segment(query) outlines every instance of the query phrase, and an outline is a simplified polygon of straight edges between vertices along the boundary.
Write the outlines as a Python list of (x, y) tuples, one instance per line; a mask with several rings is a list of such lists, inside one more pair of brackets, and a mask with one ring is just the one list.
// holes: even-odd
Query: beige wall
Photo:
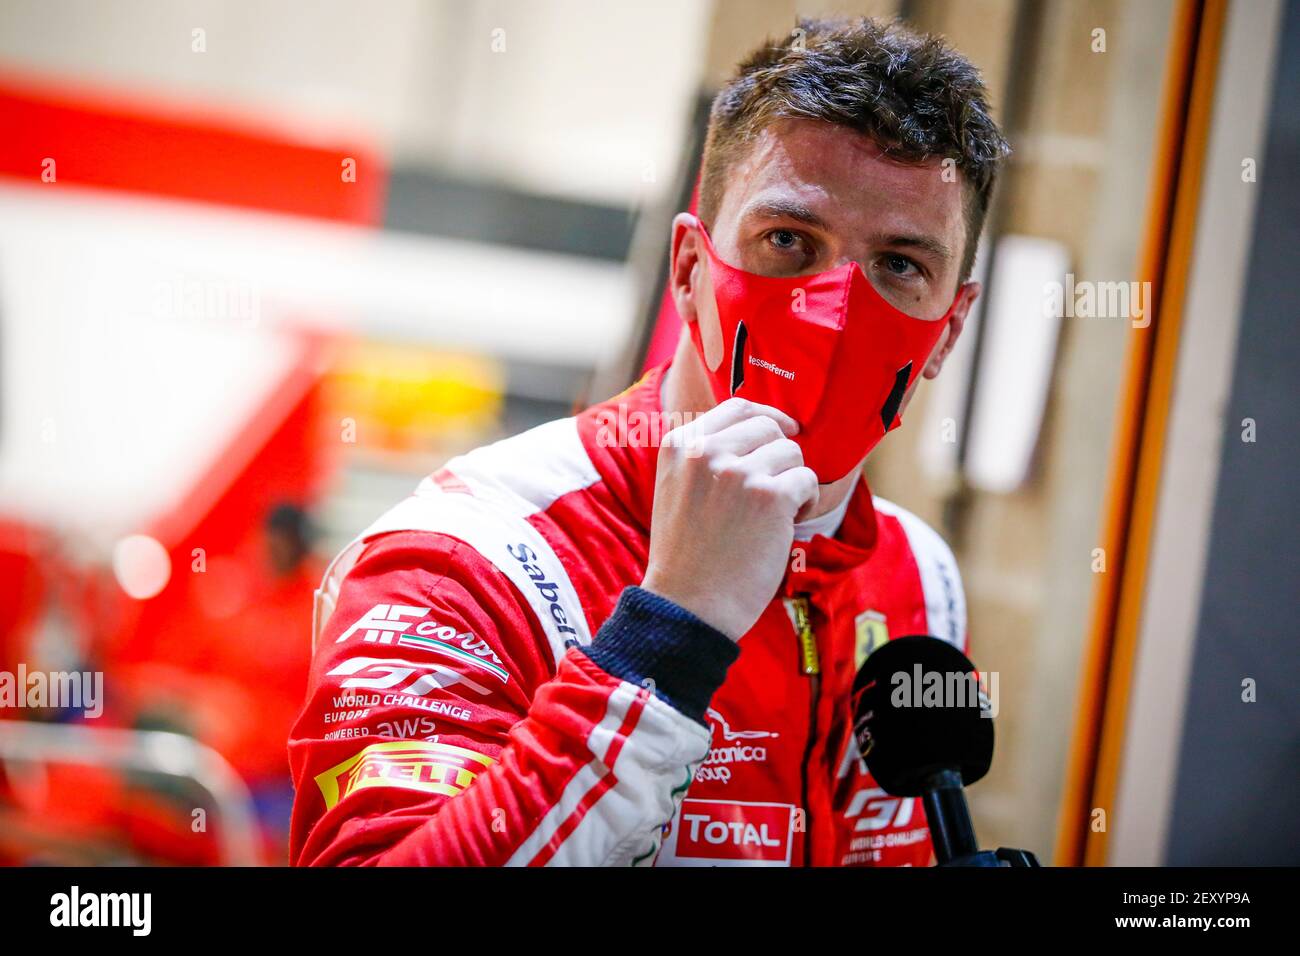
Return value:
[[(869, 467), (874, 488), (941, 527), (957, 552), (967, 591), (974, 661), (982, 668), (999, 672), (1000, 709), (996, 761), (987, 779), (972, 789), (971, 802), (982, 844), (1025, 846), (1050, 860), (1071, 737), (1079, 668), (1093, 590), (1092, 551), (1097, 543), (1128, 324), (1118, 319), (1066, 319), (1062, 325), (1051, 389), (1033, 471), (1021, 490), (1002, 495), (939, 486), (918, 477), (916, 463), (922, 443), (942, 438), (906, 428), (883, 446)], [(1078, 277), (1110, 281), (1130, 279), (1137, 260), (1171, 1), (1126, 5), (1113, 0), (1044, 0), (1036, 63), (1031, 73), (1006, 68), (1011, 35), (1010, 3), (981, 0), (974, 3), (929, 1), (919, 5), (919, 19), (947, 35), (988, 72), (996, 103), (1005, 102), (1007, 82), (1030, 83), (1022, 121), (1009, 132), (1015, 154), (1005, 173), (995, 220), (1002, 231), (1045, 237), (1065, 244)], [(1094, 28), (1106, 29), (1107, 52), (1091, 52)], [(912, 422), (925, 422), (923, 390), (908, 413)], [(944, 525), (946, 503), (953, 523)]]

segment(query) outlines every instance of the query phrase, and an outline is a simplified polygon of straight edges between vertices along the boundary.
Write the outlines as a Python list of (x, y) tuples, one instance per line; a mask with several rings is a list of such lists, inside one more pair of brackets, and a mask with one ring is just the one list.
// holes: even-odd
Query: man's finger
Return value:
[(758, 471), (764, 474), (775, 476), (792, 469), (801, 467), (804, 463), (802, 451), (796, 443), (789, 439), (783, 438), (763, 444), (744, 456), (747, 463), (751, 463)]
[(800, 466), (780, 473), (771, 479), (777, 487), (788, 493), (797, 504), (796, 519), (806, 514), (815, 507), (819, 499), (819, 488), (816, 474), (807, 466)]
[(697, 436), (714, 434), (741, 421), (761, 416), (766, 416), (776, 421), (785, 435), (790, 436), (797, 434), (799, 427), (795, 420), (777, 408), (733, 397), (695, 418), (687, 428), (692, 429)]
[(708, 437), (708, 448), (733, 454), (739, 457), (748, 455), (755, 450), (778, 441), (788, 441), (778, 423), (767, 416), (759, 416), (743, 420), (709, 436)]

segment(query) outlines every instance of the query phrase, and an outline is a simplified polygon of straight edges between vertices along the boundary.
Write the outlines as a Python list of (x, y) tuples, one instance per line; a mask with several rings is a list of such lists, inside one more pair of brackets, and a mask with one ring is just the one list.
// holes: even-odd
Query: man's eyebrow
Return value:
[[(742, 211), (741, 218), (790, 219), (830, 232), (830, 228), (825, 221), (807, 205), (797, 200), (785, 198), (775, 198), (756, 202)], [(886, 234), (875, 237), (875, 243), (896, 248), (913, 248), (921, 250), (939, 259), (946, 261), (953, 259), (953, 253), (944, 243), (932, 237), (918, 234)]]
[(881, 245), (892, 247), (914, 248), (922, 250), (945, 261), (953, 258), (953, 254), (949, 248), (937, 239), (925, 235), (894, 234), (877, 237), (876, 242)]
[(829, 230), (826, 222), (804, 203), (791, 199), (775, 198), (758, 202), (743, 210), (741, 218), (756, 217), (768, 219), (792, 219), (823, 230)]

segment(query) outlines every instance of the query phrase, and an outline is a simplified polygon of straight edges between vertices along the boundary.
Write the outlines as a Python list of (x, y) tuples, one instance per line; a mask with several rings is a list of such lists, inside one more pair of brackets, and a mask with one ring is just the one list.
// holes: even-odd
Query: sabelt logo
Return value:
[(369, 745), (351, 757), (314, 777), (328, 810), (354, 792), (373, 787), (401, 788), (454, 797), (464, 791), (478, 774), (495, 763), (493, 759), (468, 749), (438, 742), (414, 741), (388, 741)]
[(548, 611), (559, 633), (566, 635), (563, 639), (566, 646), (574, 646), (577, 642), (577, 631), (569, 622), (569, 615), (560, 602), (560, 590), (558, 584), (549, 578), (547, 572), (540, 566), (541, 560), (538, 554), (523, 542), (506, 547), (506, 551), (514, 560), (518, 561), (536, 588), (539, 595), (548, 605)]
[(791, 857), (794, 814), (794, 805), (785, 804), (688, 799), (683, 800), (676, 830), (673, 856), (678, 863), (720, 863), (733, 862), (776, 865), (788, 865)]

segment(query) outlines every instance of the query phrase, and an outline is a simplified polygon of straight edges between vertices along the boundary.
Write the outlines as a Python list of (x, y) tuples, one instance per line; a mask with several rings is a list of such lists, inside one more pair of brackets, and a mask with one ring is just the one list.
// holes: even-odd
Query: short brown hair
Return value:
[(702, 162), (699, 211), (706, 224), (717, 214), (730, 168), (768, 124), (783, 118), (817, 119), (841, 125), (872, 137), (890, 156), (902, 162), (917, 162), (936, 156), (952, 158), (969, 186), (966, 200), (967, 240), (961, 276), (968, 278), (1000, 161), (1010, 148), (990, 114), (985, 87), (977, 69), (939, 37), (918, 34), (897, 23), (884, 23), (865, 17), (851, 19), (800, 19), (788, 38), (768, 41), (748, 56), (713, 101)]

